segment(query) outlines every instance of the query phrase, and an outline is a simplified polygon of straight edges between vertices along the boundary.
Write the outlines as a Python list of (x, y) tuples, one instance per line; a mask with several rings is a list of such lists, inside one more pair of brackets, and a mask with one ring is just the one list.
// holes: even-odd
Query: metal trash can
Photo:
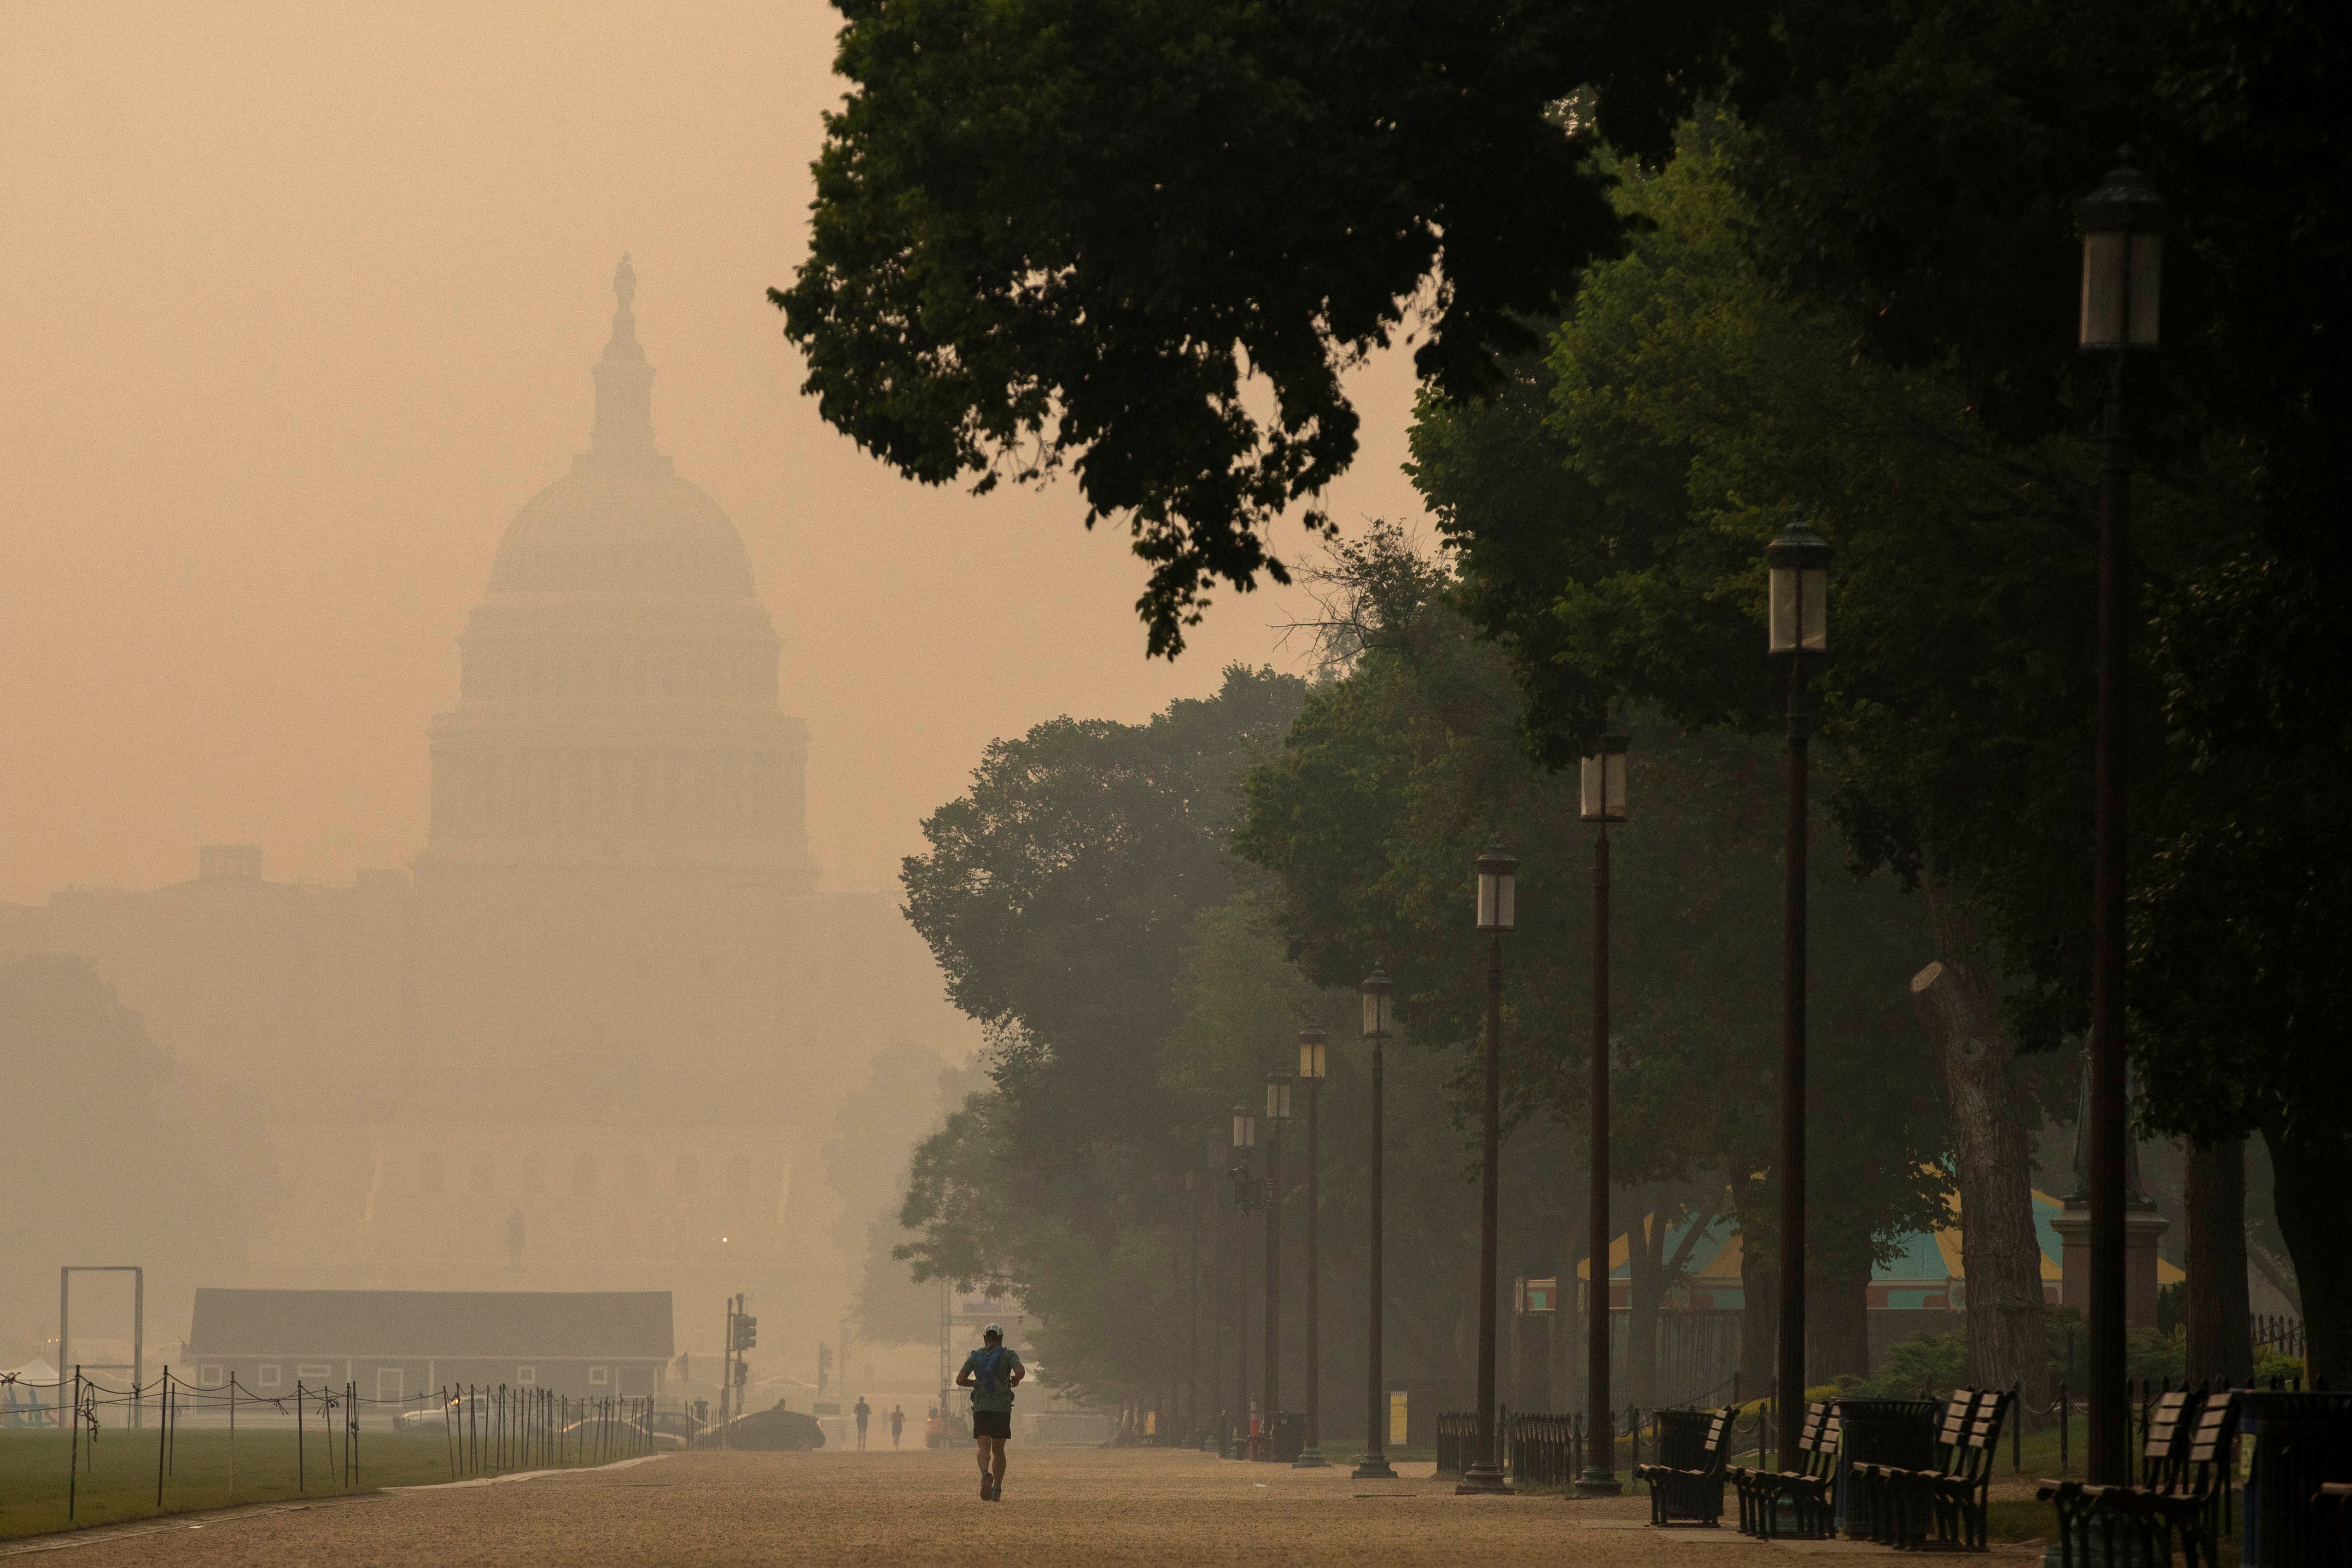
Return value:
[(2252, 1442), (2252, 1465), (2244, 1492), (2242, 1558), (2245, 1568), (2292, 1568), (2338, 1562), (2336, 1544), (2326, 1539), (2315, 1500), (2322, 1482), (2352, 1479), (2352, 1393), (2252, 1392), (2241, 1395), (2241, 1437)]
[(1654, 1412), (1656, 1427), (1656, 1450), (1654, 1462), (1669, 1469), (1698, 1471), (1707, 1468), (1708, 1459), (1705, 1446), (1712, 1413), (1684, 1409), (1660, 1409)]
[(1848, 1539), (1877, 1539), (1882, 1522), (1873, 1516), (1873, 1489), (1853, 1485), (1852, 1469), (1857, 1462), (1917, 1469), (1930, 1465), (1934, 1458), (1937, 1424), (1943, 1409), (1942, 1400), (1844, 1397), (1834, 1401), (1841, 1437), (1835, 1488), (1835, 1525)]
[(1275, 1413), (1271, 1429), (1272, 1459), (1276, 1462), (1286, 1464), (1296, 1460), (1304, 1449), (1306, 1434), (1306, 1418), (1304, 1413), (1285, 1411)]

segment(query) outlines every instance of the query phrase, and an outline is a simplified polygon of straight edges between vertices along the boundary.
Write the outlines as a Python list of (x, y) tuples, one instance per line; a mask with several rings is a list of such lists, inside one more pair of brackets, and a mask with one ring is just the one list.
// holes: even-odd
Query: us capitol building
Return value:
[(883, 1048), (911, 1042), (960, 1060), (975, 1041), (889, 894), (821, 894), (805, 832), (806, 727), (779, 707), (777, 638), (733, 524), (655, 444), (650, 366), (635, 333), (633, 270), (623, 259), (611, 339), (594, 369), (595, 420), (588, 450), (520, 510), (497, 549), (486, 595), (461, 632), (462, 676), (455, 705), (432, 720), (430, 842), (408, 869), (363, 872), (347, 887), (269, 883), (257, 846), (204, 846), (195, 879), (150, 893), (77, 888), (0, 915), (0, 957), (39, 947), (85, 955), (181, 1057), (248, 1084), (272, 1113), (280, 1209), (247, 1283), (309, 1287), (673, 1289), (682, 1313), (705, 1311), (736, 1290), (839, 1302), (853, 1264), (832, 1241), (837, 1207), (822, 1158), (835, 1106)]

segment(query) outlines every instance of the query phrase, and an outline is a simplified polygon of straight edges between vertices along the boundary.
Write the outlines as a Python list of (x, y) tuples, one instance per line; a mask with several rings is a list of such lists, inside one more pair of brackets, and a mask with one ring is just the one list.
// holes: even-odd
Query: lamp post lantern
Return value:
[(2126, 1203), (2125, 894), (2126, 844), (2127, 666), (2133, 603), (2128, 549), (2130, 456), (2126, 414), (2126, 367), (2134, 352), (2158, 348), (2165, 204), (2123, 151), (2122, 162), (2075, 209), (2084, 248), (2078, 341), (2081, 351), (2109, 356), (2103, 423), (2097, 630), (2095, 835), (2087, 1188), (2090, 1254), (2088, 1478), (2095, 1483), (2126, 1483), (2131, 1466), (2126, 1370), (2125, 1209)]
[(1324, 1030), (1311, 1026), (1298, 1032), (1298, 1081), (1307, 1091), (1305, 1367), (1305, 1445), (1293, 1468), (1328, 1468), (1319, 1446), (1319, 1350), (1318, 1113), (1319, 1090), (1326, 1074), (1327, 1035)]
[(1383, 1269), (1382, 1183), (1383, 1179), (1383, 1044), (1390, 1030), (1392, 985), (1377, 960), (1373, 971), (1359, 984), (1362, 1005), (1361, 1035), (1371, 1043), (1370, 1064), (1371, 1126), (1370, 1130), (1367, 1409), (1367, 1447), (1351, 1475), (1356, 1479), (1398, 1479), (1386, 1457), (1387, 1416), (1383, 1370), (1382, 1323)]
[(1779, 1317), (1776, 1366), (1781, 1453), (1797, 1452), (1804, 1408), (1806, 1152), (1806, 887), (1808, 837), (1808, 726), (1804, 677), (1806, 654), (1826, 653), (1827, 570), (1832, 548), (1799, 516), (1766, 549), (1769, 585), (1768, 646), (1772, 656), (1788, 658), (1784, 912), (1779, 1178)]
[(1610, 1227), (1609, 1003), (1610, 824), (1625, 821), (1625, 770), (1629, 737), (1619, 734), (1603, 735), (1597, 752), (1581, 759), (1581, 818), (1596, 824), (1593, 878), (1592, 1016), (1590, 1074), (1588, 1283), (1586, 1292), (1588, 1379), (1587, 1440), (1588, 1466), (1576, 1485), (1584, 1495), (1615, 1495), (1622, 1490), (1613, 1471), (1615, 1452), (1611, 1385)]
[(1502, 936), (1515, 926), (1516, 859), (1496, 841), (1476, 861), (1476, 925), (1489, 938), (1484, 1070), (1480, 1267), (1478, 1284), (1477, 1455), (1456, 1489), (1458, 1493), (1504, 1493), (1511, 1490), (1501, 1469), (1496, 1416), (1496, 1282), (1498, 1254), (1499, 1060), (1502, 1022)]
[(1265, 1304), (1262, 1381), (1264, 1432), (1270, 1443), (1280, 1406), (1280, 1312), (1282, 1208), (1285, 1196), (1283, 1163), (1284, 1129), (1291, 1114), (1293, 1078), (1289, 1072), (1278, 1070), (1268, 1073), (1265, 1081), (1266, 1176), (1263, 1199), (1265, 1213)]
[[(1234, 1290), (1233, 1319), (1235, 1328), (1237, 1384), (1234, 1415), (1241, 1426), (1234, 1458), (1249, 1458), (1250, 1417), (1247, 1320), (1249, 1260), (1246, 1244), (1235, 1247)], [(1232, 1111), (1234, 1162), (1231, 1167), (1235, 1209), (1244, 1215), (1258, 1207), (1257, 1187), (1252, 1176), (1252, 1158), (1256, 1141), (1256, 1116), (1247, 1105), (1236, 1104)]]

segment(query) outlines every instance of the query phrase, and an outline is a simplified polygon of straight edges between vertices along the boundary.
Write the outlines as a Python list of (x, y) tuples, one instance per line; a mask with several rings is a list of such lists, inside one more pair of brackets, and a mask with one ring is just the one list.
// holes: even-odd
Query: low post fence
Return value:
[(1577, 1464), (1578, 1436), (1574, 1417), (1566, 1415), (1525, 1412), (1509, 1415), (1502, 1427), (1511, 1477), (1520, 1484), (1564, 1488), (1573, 1483), (1580, 1468)]
[(1477, 1420), (1475, 1412), (1440, 1412), (1436, 1423), (1436, 1472), (1441, 1475), (1461, 1475), (1475, 1459), (1478, 1436)]
[[(219, 1495), (169, 1499), (178, 1508), (224, 1506), (237, 1501), (237, 1446), (241, 1430), (249, 1449), (258, 1433), (278, 1432), (293, 1438), (294, 1496), (309, 1495), (314, 1469), (324, 1491), (357, 1491), (370, 1485), (362, 1427), (373, 1416), (381, 1429), (428, 1437), (437, 1416), (442, 1460), (452, 1480), (529, 1468), (589, 1467), (656, 1452), (657, 1401), (645, 1396), (576, 1398), (542, 1388), (457, 1385), (404, 1397), (363, 1399), (353, 1382), (315, 1385), (298, 1377), (291, 1390), (247, 1388), (236, 1375), (215, 1382), (190, 1382), (166, 1364), (152, 1380), (111, 1384), (77, 1366), (49, 1383), (0, 1374), (0, 1428), (47, 1428), (63, 1435), (68, 1521), (79, 1521), (84, 1482), (137, 1437), (134, 1463), (143, 1468), (152, 1428), (155, 1510), (165, 1511), (184, 1427), (226, 1437)], [(685, 1447), (695, 1426), (690, 1405), (681, 1404), (677, 1422), (690, 1434), (671, 1438)]]

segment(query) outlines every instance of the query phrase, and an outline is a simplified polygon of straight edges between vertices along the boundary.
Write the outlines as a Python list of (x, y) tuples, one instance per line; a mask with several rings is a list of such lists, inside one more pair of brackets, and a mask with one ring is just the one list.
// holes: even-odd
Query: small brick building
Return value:
[(224, 1387), (233, 1376), (242, 1391), (268, 1398), (292, 1394), (298, 1381), (308, 1387), (352, 1384), (362, 1399), (398, 1401), (467, 1384), (544, 1388), (575, 1398), (658, 1396), (674, 1347), (672, 1298), (668, 1291), (599, 1292), (233, 1290), (199, 1288), (184, 1364), (173, 1373), (206, 1387)]

